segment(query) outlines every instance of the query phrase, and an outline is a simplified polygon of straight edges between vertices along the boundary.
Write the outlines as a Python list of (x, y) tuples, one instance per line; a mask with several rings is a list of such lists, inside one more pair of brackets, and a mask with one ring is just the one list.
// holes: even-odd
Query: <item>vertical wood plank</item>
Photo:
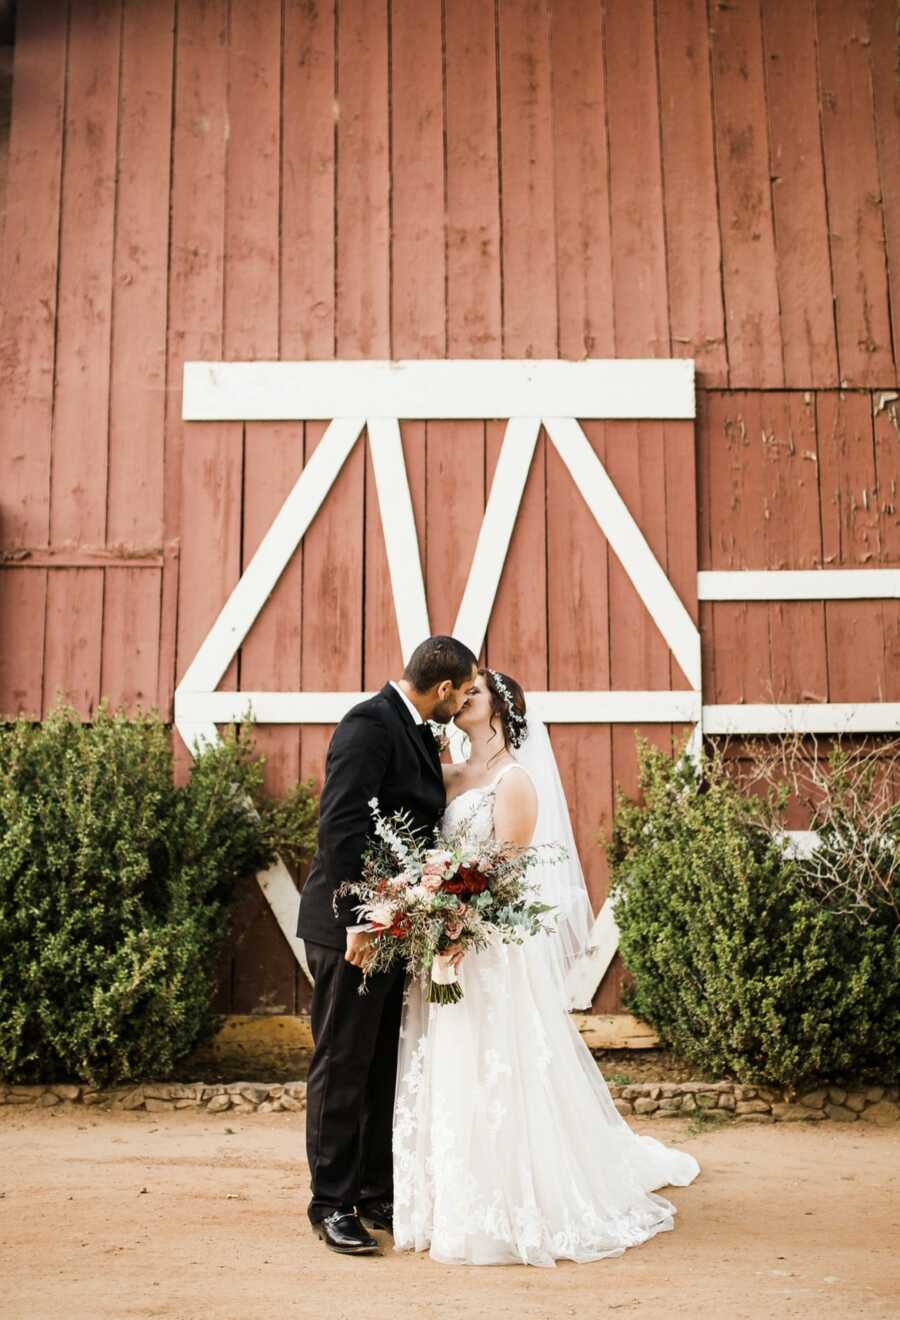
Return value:
[[(558, 341), (553, 194), (553, 156), (549, 10), (540, 0), (500, 0), (498, 12), (501, 148), (503, 272), (503, 354), (509, 357), (556, 357)], [(546, 437), (540, 435), (500, 581), (486, 640), (487, 663), (515, 677), (525, 688), (543, 689), (547, 680), (546, 599)], [(490, 488), (505, 428), (489, 422), (486, 439), (486, 489)]]
[(58, 543), (103, 545), (106, 534), (113, 225), (116, 184), (116, 146), (120, 49), (121, 2), (89, 0), (71, 10), (61, 218), (55, 401), (51, 490), (51, 541)]
[(817, 0), (817, 23), (825, 165), (831, 232), (831, 247), (841, 384), (878, 386), (894, 379), (888, 307), (888, 291), (878, 165), (874, 129), (871, 79), (867, 51), (868, 36), (862, 0), (849, 5), (828, 0)]
[[(265, 0), (253, 0), (231, 8), (228, 60), (228, 134), (224, 258), (224, 349), (227, 360), (275, 360), (279, 354), (279, 249), (281, 73), (281, 9)], [(302, 427), (250, 422), (244, 427), (244, 451), (241, 570), (245, 569), (302, 468)], [(301, 568), (292, 558), (257, 618), (241, 649), (238, 669), (241, 690), (294, 689), (299, 681), (299, 619)], [(258, 751), (268, 757), (264, 771), (269, 789), (282, 792), (294, 782), (300, 762), (297, 729), (274, 725), (255, 728), (254, 738)], [(291, 974), (290, 954), (270, 914), (272, 958)], [(235, 986), (243, 980), (239, 967), (235, 967)]]
[[(112, 545), (159, 548), (164, 536), (163, 438), (165, 421), (167, 285), (174, 16), (174, 0), (161, 0), (154, 4), (127, 4), (123, 16), (112, 305), (107, 541)], [(153, 605), (148, 595), (148, 626), (159, 619), (159, 600)]]
[(443, 357), (446, 350), (444, 186), (444, 137), (442, 48), (442, 14), (440, 4), (420, 4), (418, 0), (391, 0), (391, 211), (392, 257), (391, 340), (394, 357)]
[(425, 495), (426, 533), (425, 581), (431, 629), (436, 634), (451, 634), (472, 561), (485, 506), (485, 425), (479, 422), (442, 421), (427, 423), (427, 474)]
[[(336, 205), (335, 160), (337, 121), (335, 42), (336, 26), (333, 0), (311, 5), (305, 0), (284, 0), (280, 273), (281, 289), (280, 322), (281, 355), (285, 360), (328, 359), (335, 355), (335, 295)], [(297, 575), (296, 594), (299, 625), (297, 686), (302, 690), (314, 672), (303, 668), (303, 638), (313, 635), (315, 607), (312, 597), (303, 595), (303, 563), (306, 551), (306, 537), (284, 575)], [(321, 775), (326, 739), (321, 728), (306, 726), (294, 731), (299, 776)], [(308, 992), (306, 977), (298, 967), (295, 973), (295, 1004), (305, 1003)], [(311, 443), (306, 426), (297, 438), (300, 458)]]
[(900, 169), (896, 166), (900, 158), (900, 81), (897, 76), (896, 32), (897, 18), (890, 4), (880, 0), (868, 0), (867, 23), (872, 81), (886, 258), (888, 268), (889, 298), (893, 339), (895, 382), (900, 374), (900, 253)]
[[(664, 550), (669, 580), (695, 624), (699, 624), (699, 609), (697, 595), (698, 550), (697, 539), (697, 485), (695, 428), (691, 421), (670, 421), (662, 424), (661, 435), (665, 498), (665, 535)], [(690, 690), (692, 686), (669, 650), (669, 685), (674, 690)]]
[[(301, 541), (255, 621), (241, 648), (241, 690), (300, 691), (303, 548)], [(248, 423), (246, 429), (242, 563), (246, 568), (298, 478), (303, 466), (303, 425)], [(253, 735), (259, 750), (269, 758), (265, 767), (265, 782), (270, 791), (283, 793), (298, 781), (300, 765), (300, 739), (295, 726), (257, 726)]]
[(612, 285), (612, 251), (610, 225), (609, 157), (606, 122), (606, 76), (603, 58), (604, 22), (602, 7), (585, 5), (578, 0), (558, 0), (552, 9), (552, 52), (554, 185), (557, 243), (557, 299), (559, 311), (559, 353), (576, 361), (588, 357), (614, 357), (615, 349)]
[(21, 713), (33, 721), (42, 717), (42, 690), (47, 573), (46, 569), (25, 569), (21, 567), (0, 567), (0, 716), (13, 718)]
[(721, 275), (721, 248), (718, 222), (716, 169), (714, 156), (708, 24), (705, 0), (657, 0), (657, 46), (659, 62), (660, 108), (671, 351), (674, 357), (694, 357), (700, 378), (705, 386), (726, 385), (728, 371)]
[(338, 119), (337, 193), (337, 324), (338, 356), (344, 358), (390, 357), (390, 245), (387, 10), (385, 0), (361, 0), (338, 9), (338, 73), (336, 94)]
[[(816, 402), (824, 563), (831, 568), (876, 565), (881, 559), (881, 532), (873, 439), (870, 395), (862, 391), (819, 393)], [(830, 701), (884, 701), (884, 631), (881, 602), (829, 601), (825, 605)]]
[(614, 309), (617, 356), (627, 357), (669, 357), (670, 347), (659, 120), (659, 100), (652, 0), (635, 0), (631, 4), (606, 6), (606, 69), (607, 73)]
[(775, 0), (762, 0), (766, 87), (779, 299), (786, 385), (800, 387), (836, 385), (838, 378), (826, 202), (818, 105), (814, 0), (799, 0), (787, 6)]
[(100, 693), (109, 699), (113, 708), (122, 706), (132, 715), (136, 715), (138, 707), (146, 711), (156, 700), (158, 681), (161, 581), (161, 571), (154, 569), (130, 569), (124, 566), (106, 569), (103, 603), (103, 624), (100, 681)]
[[(397, 358), (431, 358), (444, 356), (446, 350), (443, 41), (441, 5), (420, 6), (413, 0), (391, 0), (390, 32), (391, 36), (391, 352)], [(366, 484), (366, 512), (364, 681), (366, 689), (375, 689), (402, 671), (402, 656), (381, 517), (371, 459), (367, 443)], [(417, 526), (421, 563), (425, 564), (426, 430), (425, 422), (403, 422), (401, 438)]]
[[(707, 394), (700, 416), (701, 470), (705, 473), (701, 522), (706, 567), (734, 569), (754, 567), (754, 528), (757, 524), (758, 504), (754, 505), (751, 492), (759, 493), (761, 461), (759, 395), (753, 392)], [(769, 658), (769, 606), (764, 602), (716, 602), (709, 607), (706, 641), (713, 654), (710, 687), (704, 686), (704, 702), (708, 704), (771, 700), (766, 688), (771, 669)]]
[(83, 720), (90, 720), (100, 696), (101, 654), (101, 621), (103, 612), (104, 569), (63, 568), (47, 570), (47, 612), (43, 675), (43, 703), (42, 718), (46, 718), (51, 708), (56, 705), (58, 694), (78, 711)]
[[(820, 565), (822, 556), (818, 493), (818, 458), (815, 411), (811, 396), (770, 392), (760, 396), (761, 441), (764, 463), (755, 521), (764, 537), (764, 561), (757, 566), (769, 569), (804, 569)], [(771, 682), (775, 701), (794, 703), (827, 700), (828, 685), (824, 604), (816, 601), (772, 602), (769, 607), (769, 629), (771, 640)]]
[[(554, 447), (547, 452), (547, 514), (549, 687), (553, 690), (604, 690), (610, 688), (608, 543)], [(608, 833), (613, 812), (612, 726), (558, 725), (553, 728), (553, 745), (566, 789), (578, 849), (595, 912), (599, 909), (608, 891), (608, 871), (605, 854), (598, 845), (598, 835)], [(603, 422), (586, 422), (582, 427), (598, 457), (603, 457)]]
[(278, 284), (281, 7), (266, 0), (241, 0), (240, 5), (231, 5), (228, 56), (228, 120), (224, 260), (224, 345), (228, 360), (267, 360), (278, 356), (279, 310)]
[[(880, 528), (881, 565), (893, 567), (900, 566), (900, 445), (900, 409), (895, 401), (883, 407), (876, 406), (874, 414), (874, 444)], [(882, 601), (885, 687), (885, 701), (900, 701), (900, 600)]]
[[(13, 93), (2, 253), (3, 318), (0, 322), (0, 453), (4, 474), (3, 522), (0, 531), (5, 548), (49, 543), (50, 456), (53, 402), (63, 116), (66, 74), (67, 3), (49, 2), (43, 5), (24, 5), (19, 8), (14, 56)], [(47, 576), (39, 573), (34, 579), (12, 589), (12, 600), (32, 599), (36, 607)], [(9, 693), (20, 692), (16, 700), (27, 700), (20, 680), (15, 680)], [(27, 702), (41, 701), (29, 682)]]
[[(363, 654), (363, 576), (365, 491), (365, 447), (358, 443), (344, 465), (328, 497), (304, 537), (301, 691), (357, 691), (362, 688)], [(330, 726), (305, 725), (301, 747), (301, 773), (304, 778), (312, 776), (321, 784), (325, 755), (332, 731)], [(325, 424), (309, 422), (305, 427), (307, 463), (325, 431)]]
[(282, 127), (281, 310), (281, 355), (288, 360), (318, 359), (334, 357), (335, 311), (335, 104), (334, 3), (328, 0), (312, 5), (306, 0), (285, 0), (283, 61), (284, 67)]
[[(177, 626), (174, 640), (164, 632), (162, 662), (178, 678), (186, 670), (221, 606), (239, 568), (236, 557), (230, 564), (213, 553), (216, 537), (238, 528), (242, 428), (239, 424), (181, 423), (181, 372), (185, 359), (221, 359), (223, 344), (223, 267), (227, 124), (227, 13), (225, 0), (210, 0), (179, 9), (177, 30), (169, 272), (169, 328), (167, 348), (167, 398), (165, 471), (166, 539), (180, 537)], [(184, 777), (191, 757), (178, 740), (176, 747), (177, 772)], [(222, 686), (234, 688), (237, 669), (232, 661)], [(170, 601), (164, 591), (163, 619), (169, 619)], [(240, 540), (230, 539), (233, 555)]]
[(478, 0), (446, 0), (445, 44), (447, 213), (447, 352), (449, 357), (498, 357), (502, 356), (501, 259), (496, 46), (493, 7)]
[[(604, 427), (605, 464), (611, 479), (663, 568), (667, 568), (666, 547), (665, 469), (661, 423), (610, 422)], [(610, 680), (612, 689), (668, 689), (670, 668), (669, 649), (616, 556), (609, 555), (609, 577)], [(634, 798), (638, 794), (637, 735), (669, 752), (671, 748), (671, 726), (654, 724), (616, 724), (611, 729), (612, 784)], [(598, 1011), (618, 1011), (628, 974), (620, 955), (615, 955), (594, 1002)]]
[[(606, 466), (611, 479), (663, 569), (667, 570), (665, 460), (662, 423), (609, 422), (605, 428)], [(612, 688), (631, 689), (669, 689), (669, 648), (617, 557), (612, 555), (609, 562), (610, 642)], [(664, 725), (617, 726), (612, 736), (616, 781), (636, 788), (634, 761), (634, 732), (668, 747), (671, 735)]]
[(550, 35), (548, 6), (541, 0), (499, 0), (499, 60), (502, 190), (503, 293), (503, 354), (509, 358), (557, 357), (555, 220), (553, 206), (553, 151), (549, 48)]
[[(192, 423), (184, 454), (184, 501), (181, 540), (180, 604), (178, 619), (178, 653), (179, 675), (190, 664), (240, 576), (242, 478), (243, 460), (240, 424)], [(218, 689), (231, 692), (237, 688), (237, 658), (230, 661)]]
[(711, 31), (715, 130), (723, 259), (723, 273), (730, 379), (732, 387), (780, 387), (784, 381), (773, 225), (760, 18), (757, 0), (715, 10)]

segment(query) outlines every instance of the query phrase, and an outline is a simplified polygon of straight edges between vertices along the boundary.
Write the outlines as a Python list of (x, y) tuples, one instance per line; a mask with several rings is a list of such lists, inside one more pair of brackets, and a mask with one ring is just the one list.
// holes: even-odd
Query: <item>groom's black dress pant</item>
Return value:
[(310, 1018), (314, 1043), (307, 1084), (307, 1150), (312, 1190), (308, 1217), (316, 1223), (336, 1209), (348, 1211), (393, 1195), (392, 1158), (392, 1121), (405, 967), (401, 963), (389, 972), (371, 976), (366, 994), (358, 994), (362, 971), (346, 961), (343, 950), (306, 941), (306, 954), (314, 982)]

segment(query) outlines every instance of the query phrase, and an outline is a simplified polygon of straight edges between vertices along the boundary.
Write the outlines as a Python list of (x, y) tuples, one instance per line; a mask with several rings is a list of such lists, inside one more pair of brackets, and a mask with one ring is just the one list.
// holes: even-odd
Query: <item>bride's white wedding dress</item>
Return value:
[[(464, 958), (458, 971), (464, 998), (450, 1006), (429, 1005), (419, 980), (407, 981), (402, 1017), (394, 1117), (394, 1241), (396, 1249), (423, 1250), (445, 1263), (554, 1265), (558, 1258), (584, 1262), (617, 1255), (662, 1231), (672, 1230), (676, 1206), (653, 1189), (690, 1184), (701, 1169), (694, 1156), (635, 1133), (616, 1109), (600, 1071), (567, 1012), (565, 994), (549, 944), (551, 936), (537, 935), (518, 945), (498, 944)], [(491, 785), (462, 792), (449, 803), (442, 823), (449, 832), (468, 820), (467, 832), (480, 841), (492, 835), (494, 794), (502, 774), (521, 767), (506, 766)]]

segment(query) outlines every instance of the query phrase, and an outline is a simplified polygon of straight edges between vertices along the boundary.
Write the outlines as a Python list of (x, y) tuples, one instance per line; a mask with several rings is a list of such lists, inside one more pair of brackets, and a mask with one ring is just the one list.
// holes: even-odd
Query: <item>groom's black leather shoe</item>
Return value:
[(364, 1228), (356, 1214), (339, 1210), (320, 1221), (313, 1223), (313, 1229), (331, 1250), (344, 1254), (381, 1254), (378, 1242)]
[(358, 1214), (361, 1221), (369, 1227), (393, 1232), (393, 1202), (387, 1198), (358, 1207)]

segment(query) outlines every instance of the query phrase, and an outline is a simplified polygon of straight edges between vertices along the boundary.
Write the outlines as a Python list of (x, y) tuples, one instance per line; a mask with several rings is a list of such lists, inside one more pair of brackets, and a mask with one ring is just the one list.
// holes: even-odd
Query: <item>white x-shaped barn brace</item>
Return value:
[[(216, 724), (240, 719), (250, 707), (260, 723), (336, 723), (366, 692), (217, 692), (217, 687), (364, 430), (368, 432), (403, 660), (431, 632), (412, 503), (400, 435), (400, 419), (508, 419), (469, 575), (452, 633), (478, 654), (483, 644), (541, 424), (692, 687), (687, 691), (528, 692), (528, 707), (548, 723), (693, 723), (692, 751), (703, 732), (772, 732), (792, 728), (818, 732), (900, 729), (900, 704), (764, 706), (702, 706), (700, 633), (583, 432), (578, 419), (693, 419), (695, 412), (692, 360), (457, 361), (244, 363), (187, 362), (184, 369), (183, 419), (187, 421), (329, 421), (326, 431), (176, 689), (174, 722), (190, 752), (219, 739)], [(889, 570), (700, 573), (698, 591), (702, 599), (796, 599), (900, 594), (900, 572)], [(298, 893), (286, 868), (278, 861), (257, 878), (280, 928), (308, 976), (302, 941), (295, 935)], [(579, 994), (595, 992), (618, 946), (618, 931), (608, 899), (596, 918), (590, 955), (573, 972)], [(814, 841), (798, 831), (797, 847)]]

